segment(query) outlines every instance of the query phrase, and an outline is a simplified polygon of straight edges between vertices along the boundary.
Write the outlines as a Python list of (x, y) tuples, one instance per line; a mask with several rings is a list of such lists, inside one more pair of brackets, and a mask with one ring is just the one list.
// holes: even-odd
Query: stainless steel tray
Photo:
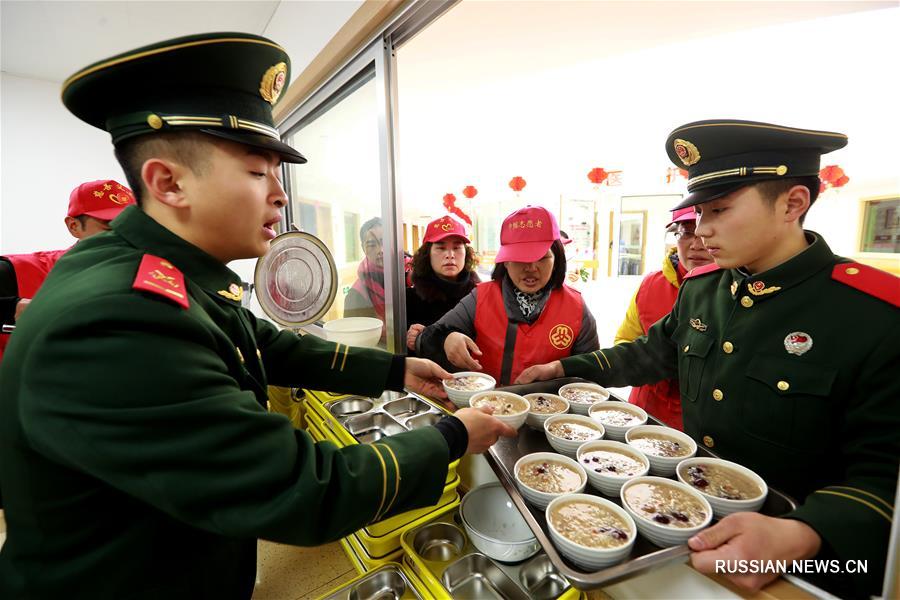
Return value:
[(415, 599), (422, 600), (422, 596), (418, 593), (398, 566), (392, 564), (380, 567), (373, 571), (328, 595), (319, 600), (411, 600)]
[[(395, 392), (387, 392), (379, 398), (370, 398), (359, 396), (351, 396), (323, 403), (324, 408), (360, 443), (372, 443), (389, 436), (409, 430), (432, 425), (442, 417), (443, 412), (434, 405), (413, 394), (401, 395)], [(326, 421), (329, 427), (331, 422)]]
[(403, 543), (408, 555), (407, 566), (423, 577), (422, 566), (440, 583), (452, 598), (502, 598), (508, 600), (551, 600), (563, 594), (572, 587), (542, 551), (519, 563), (503, 563), (492, 559), (477, 550), (469, 541), (457, 510), (452, 513), (403, 533)]
[[(532, 530), (552, 563), (573, 586), (581, 590), (591, 590), (627, 579), (647, 570), (670, 562), (686, 560), (690, 553), (688, 546), (684, 545), (661, 549), (639, 534), (629, 559), (617, 565), (594, 572), (584, 571), (560, 555), (550, 539), (544, 511), (534, 507), (523, 499), (516, 485), (513, 471), (516, 461), (523, 456), (535, 452), (555, 452), (542, 432), (523, 426), (517, 438), (502, 438), (487, 452), (488, 462)], [(500, 389), (518, 394), (539, 393), (555, 393), (563, 384), (586, 381), (579, 378), (563, 378), (530, 384), (509, 386)], [(770, 487), (766, 501), (760, 512), (765, 515), (780, 516), (796, 508), (796, 503), (788, 496)], [(719, 457), (698, 443), (697, 457)], [(602, 496), (621, 505), (620, 499), (603, 496), (589, 485), (584, 492)], [(663, 424), (651, 416), (648, 424)], [(625, 401), (612, 394), (609, 401)]]

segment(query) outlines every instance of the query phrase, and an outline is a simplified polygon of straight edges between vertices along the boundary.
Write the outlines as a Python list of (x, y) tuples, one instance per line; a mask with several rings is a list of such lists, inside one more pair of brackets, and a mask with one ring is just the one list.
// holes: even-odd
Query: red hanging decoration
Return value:
[(587, 175), (588, 179), (595, 185), (599, 185), (604, 182), (607, 178), (609, 174), (602, 168), (593, 168)]
[(830, 165), (821, 169), (819, 174), (820, 180), (820, 193), (821, 193), (832, 187), (837, 188), (842, 187), (849, 182), (849, 177), (847, 176), (842, 168), (836, 165)]
[(451, 193), (448, 193), (443, 196), (443, 204), (449, 214), (455, 215), (461, 219), (470, 226), (472, 225), (472, 221), (470, 217), (458, 207), (455, 205), (456, 199), (455, 195)]
[(514, 176), (510, 181), (508, 185), (512, 189), (517, 193), (526, 187), (527, 183), (523, 178), (519, 176)]
[(465, 197), (471, 200), (478, 194), (478, 189), (473, 186), (469, 185), (464, 188), (462, 192)]

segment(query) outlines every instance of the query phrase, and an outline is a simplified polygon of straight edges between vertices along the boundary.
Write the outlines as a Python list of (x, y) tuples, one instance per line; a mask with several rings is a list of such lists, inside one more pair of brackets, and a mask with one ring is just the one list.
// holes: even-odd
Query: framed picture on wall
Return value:
[(860, 252), (885, 253), (900, 253), (900, 195), (874, 198), (862, 199), (862, 208), (861, 231), (859, 248)]

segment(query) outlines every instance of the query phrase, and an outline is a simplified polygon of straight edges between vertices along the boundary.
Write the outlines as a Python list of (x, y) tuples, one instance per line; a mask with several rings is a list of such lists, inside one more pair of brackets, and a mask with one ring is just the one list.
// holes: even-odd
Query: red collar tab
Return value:
[(163, 297), (174, 302), (183, 308), (189, 308), (189, 302), (183, 274), (168, 261), (162, 258), (149, 254), (145, 254), (138, 269), (136, 277), (133, 283), (133, 289), (149, 292)]
[(693, 269), (686, 274), (683, 278), (684, 280), (695, 277), (707, 274), (721, 269), (715, 262)]
[(891, 304), (896, 307), (900, 307), (900, 278), (882, 270), (858, 263), (850, 262), (835, 265), (832, 272), (833, 279)]

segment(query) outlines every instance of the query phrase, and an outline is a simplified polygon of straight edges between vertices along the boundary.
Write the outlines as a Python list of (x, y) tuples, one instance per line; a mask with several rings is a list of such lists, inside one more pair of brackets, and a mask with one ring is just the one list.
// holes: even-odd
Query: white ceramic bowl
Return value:
[[(605, 430), (601, 424), (587, 416), (583, 415), (569, 414), (555, 415), (550, 417), (544, 421), (544, 429), (546, 437), (550, 444), (556, 451), (569, 457), (574, 457), (579, 447), (587, 442), (602, 439), (605, 434)], [(552, 424), (561, 420), (571, 421), (579, 424), (599, 431), (599, 435), (589, 440), (571, 440), (552, 434), (549, 429)]]
[(469, 407), (469, 398), (478, 392), (493, 390), (496, 385), (496, 380), (489, 375), (479, 372), (458, 372), (453, 374), (454, 378), (463, 377), (477, 377), (485, 379), (484, 387), (474, 390), (458, 390), (448, 386), (446, 381), (442, 382), (449, 399), (459, 408)]
[[(578, 493), (584, 491), (587, 483), (587, 475), (584, 469), (573, 459), (553, 452), (536, 452), (521, 457), (514, 466), (513, 471), (517, 487), (525, 500), (537, 507), (543, 509), (554, 499), (565, 494)], [(518, 474), (521, 465), (536, 461), (554, 461), (562, 463), (572, 468), (578, 472), (581, 478), (581, 484), (577, 489), (562, 493), (550, 493), (537, 490), (526, 485), (520, 481)]]
[(470, 490), (463, 497), (460, 507), (461, 520), (471, 542), (480, 551), (491, 558), (504, 562), (517, 562), (527, 559), (540, 550), (540, 544), (507, 493), (499, 482), (479, 486)]
[(673, 439), (683, 445), (688, 447), (689, 453), (684, 456), (676, 457), (664, 457), (642, 451), (650, 461), (650, 474), (668, 477), (673, 476), (679, 463), (694, 456), (697, 450), (696, 442), (688, 435), (669, 427), (652, 425), (643, 425), (629, 429), (625, 435), (626, 443), (630, 444), (633, 437), (645, 433), (659, 434)]
[[(582, 568), (589, 570), (597, 570), (621, 562), (629, 555), (637, 537), (637, 527), (631, 516), (619, 506), (608, 500), (589, 494), (578, 493), (563, 495), (550, 502), (545, 512), (551, 539), (563, 555)], [(573, 501), (580, 501), (595, 504), (612, 512), (625, 522), (628, 539), (623, 545), (612, 548), (592, 548), (573, 541), (562, 535), (554, 526), (551, 520), (551, 512), (561, 504)]]
[[(665, 478), (649, 476), (643, 476), (631, 479), (624, 483), (620, 492), (622, 506), (634, 520), (640, 533), (650, 541), (660, 547), (666, 547), (684, 544), (694, 535), (705, 528), (711, 523), (713, 516), (712, 508), (704, 496), (688, 485)], [(640, 483), (652, 483), (671, 486), (683, 491), (699, 501), (703, 506), (706, 517), (700, 525), (688, 528), (681, 528), (663, 525), (643, 516), (629, 506), (625, 499), (626, 493), (629, 488)]]
[[(712, 508), (716, 517), (721, 518), (735, 512), (758, 512), (766, 500), (768, 489), (767, 485), (763, 478), (751, 470), (736, 463), (720, 459), (696, 457), (681, 462), (676, 469), (676, 474), (679, 480), (700, 492), (708, 501)], [(703, 465), (713, 465), (731, 469), (743, 475), (755, 483), (762, 491), (761, 495), (754, 498), (743, 500), (727, 499), (708, 493), (703, 489), (690, 484), (691, 477), (688, 473), (688, 469), (693, 466), (701, 466)]]
[[(625, 402), (615, 402), (598, 402), (592, 405), (589, 410), (589, 416), (603, 425), (606, 433), (605, 437), (612, 440), (619, 441), (624, 441), (626, 432), (630, 429), (634, 427), (646, 424), (649, 415), (641, 408), (635, 405)], [(638, 419), (638, 421), (628, 425), (615, 425), (603, 421), (599, 416), (603, 410), (620, 410), (629, 413)]]
[(379, 319), (367, 317), (347, 317), (325, 322), (323, 326), (327, 340), (357, 347), (376, 347), (380, 339), (384, 323)]
[(540, 413), (530, 410), (526, 419), (526, 424), (533, 429), (543, 432), (543, 423), (550, 417), (555, 415), (568, 413), (570, 409), (570, 403), (564, 398), (555, 394), (539, 393), (525, 394), (523, 397), (530, 402), (532, 398), (543, 397), (549, 397), (561, 401), (565, 406), (565, 410), (559, 413)]
[(577, 382), (564, 385), (560, 387), (558, 393), (570, 402), (570, 410), (573, 414), (588, 415), (589, 410), (593, 403), (586, 403), (578, 402), (565, 398), (564, 391), (569, 389), (578, 388), (584, 388), (598, 393), (603, 396), (603, 400), (608, 400), (610, 393), (606, 388), (596, 384), (585, 382)]
[[(650, 467), (649, 459), (642, 453), (636, 449), (621, 442), (608, 440), (598, 440), (583, 444), (576, 453), (576, 460), (586, 471), (590, 485), (604, 494), (608, 496), (618, 497), (622, 486), (625, 482), (632, 478), (646, 475)], [(608, 472), (596, 472), (593, 464), (584, 462), (583, 455), (590, 452), (604, 450), (622, 453), (639, 461), (643, 464), (643, 468), (639, 470), (633, 475), (618, 475)]]
[(473, 408), (477, 408), (477, 404), (480, 399), (487, 396), (499, 397), (510, 400), (514, 405), (519, 405), (520, 410), (507, 415), (501, 415), (496, 413), (492, 416), (505, 423), (514, 429), (519, 429), (524, 423), (527, 417), (530, 406), (529, 402), (521, 396), (513, 393), (494, 390), (479, 392), (470, 397), (469, 403)]

